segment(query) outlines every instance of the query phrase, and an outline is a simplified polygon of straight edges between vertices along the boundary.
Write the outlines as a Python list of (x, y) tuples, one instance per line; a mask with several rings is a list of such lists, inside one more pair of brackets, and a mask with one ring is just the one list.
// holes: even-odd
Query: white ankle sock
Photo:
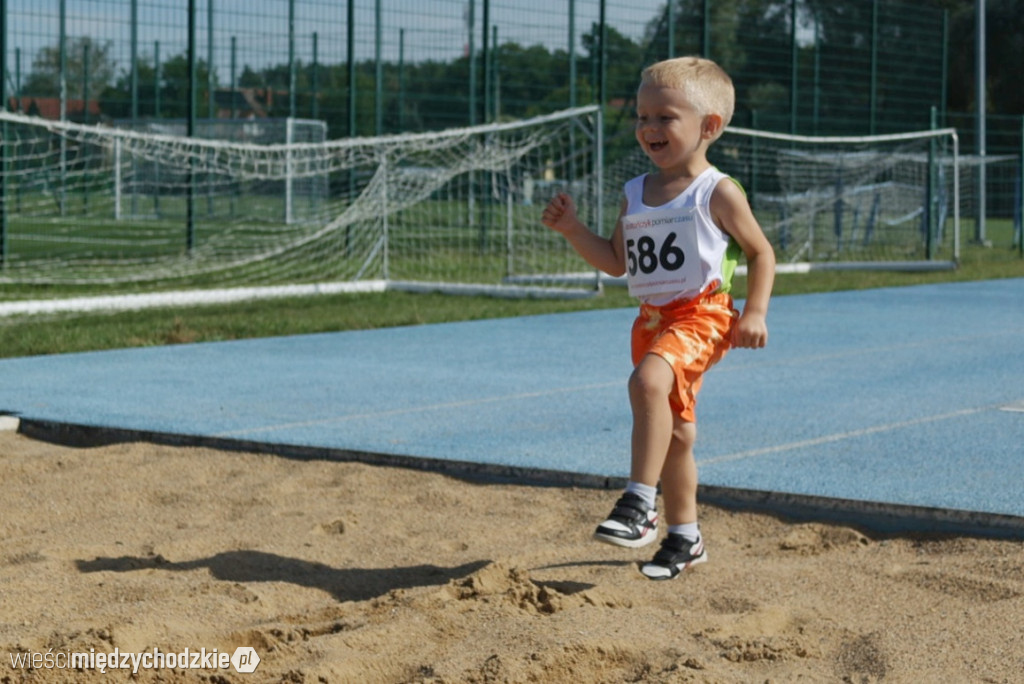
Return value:
[(694, 522), (695, 523), (689, 523), (677, 525), (672, 525), (668, 526), (667, 530), (669, 534), (679, 534), (688, 539), (696, 541), (699, 540), (701, 536), (698, 523)]
[(629, 481), (625, 488), (625, 493), (632, 493), (642, 497), (645, 501), (652, 509), (656, 507), (656, 503), (657, 487), (633, 481)]

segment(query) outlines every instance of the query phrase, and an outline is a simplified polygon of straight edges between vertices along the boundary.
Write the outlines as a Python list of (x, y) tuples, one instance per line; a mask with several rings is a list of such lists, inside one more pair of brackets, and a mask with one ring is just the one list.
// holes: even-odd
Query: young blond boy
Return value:
[[(650, 544), (657, 536), (656, 490), (660, 481), (668, 532), (654, 558), (640, 569), (650, 579), (671, 579), (690, 566), (708, 560), (697, 518), (697, 470), (693, 451), (696, 434), (695, 404), (704, 373), (732, 347), (761, 348), (767, 343), (766, 314), (774, 278), (775, 256), (739, 185), (708, 162), (707, 151), (731, 120), (734, 108), (734, 88), (728, 75), (712, 60), (684, 57), (659, 62), (643, 70), (637, 96), (635, 138), (657, 170), (627, 181), (617, 224), (610, 239), (593, 233), (579, 220), (573, 200), (564, 193), (553, 198), (543, 212), (542, 222), (565, 237), (589, 264), (613, 276), (627, 275), (630, 291), (642, 301), (631, 339), (634, 370), (627, 382), (633, 418), (630, 480), (609, 517), (597, 527), (595, 538), (608, 543), (634, 548)], [(742, 314), (734, 310), (730, 289), (739, 249), (745, 254), (748, 268), (747, 298)]]

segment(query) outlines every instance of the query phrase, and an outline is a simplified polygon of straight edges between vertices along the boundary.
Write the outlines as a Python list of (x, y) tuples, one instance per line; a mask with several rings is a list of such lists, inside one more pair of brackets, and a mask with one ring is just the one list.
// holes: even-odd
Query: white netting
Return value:
[[(809, 264), (820, 267), (926, 268), (950, 264), (958, 258), (959, 196), (957, 141), (954, 129), (881, 136), (829, 138), (786, 135), (731, 127), (710, 149), (710, 160), (742, 183), (761, 225), (775, 249), (780, 264)], [(606, 176), (611, 184), (645, 171), (650, 163), (638, 152), (609, 169)]]
[(130, 284), (132, 289), (369, 280), (498, 285), (515, 276), (582, 269), (584, 263), (538, 219), (548, 195), (565, 186), (580, 194), (587, 221), (600, 216), (600, 133), (598, 109), (589, 106), (519, 122), (430, 133), (291, 144), (259, 144), (56, 122), (2, 112), (6, 166), (7, 247), (0, 282), (27, 284)]

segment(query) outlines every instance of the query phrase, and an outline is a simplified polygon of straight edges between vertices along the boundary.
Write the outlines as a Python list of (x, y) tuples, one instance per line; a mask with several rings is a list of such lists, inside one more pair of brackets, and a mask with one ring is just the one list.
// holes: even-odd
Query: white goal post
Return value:
[[(591, 294), (600, 286), (597, 276), (565, 292), (563, 283), (542, 276), (587, 268), (560, 236), (540, 224), (540, 214), (550, 195), (565, 188), (578, 197), (584, 220), (599, 226), (604, 212), (601, 179), (601, 111), (592, 105), (519, 121), (425, 133), (286, 144), (261, 144), (48, 120), (0, 111), (4, 131), (7, 246), (0, 283), (129, 292), (237, 288), (294, 286), (351, 283), (354, 291), (382, 281), (386, 286), (516, 295)], [(528, 287), (514, 282), (515, 276), (542, 275)], [(129, 194), (137, 207), (123, 208)]]
[(801, 272), (818, 269), (852, 269), (927, 270), (955, 267), (960, 257), (960, 167), (958, 135), (952, 128), (873, 136), (801, 136), (731, 127), (713, 147), (715, 164), (744, 184), (756, 215), (776, 250), (780, 268)]

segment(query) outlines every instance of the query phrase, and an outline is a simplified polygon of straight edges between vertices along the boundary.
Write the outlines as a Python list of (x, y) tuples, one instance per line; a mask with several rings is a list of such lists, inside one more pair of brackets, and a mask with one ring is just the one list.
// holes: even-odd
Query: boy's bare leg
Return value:
[(667, 455), (673, 440), (674, 417), (669, 401), (669, 395), (676, 381), (671, 366), (660, 356), (648, 353), (635, 369), (629, 380), (629, 393), (633, 416), (632, 439), (632, 455), (630, 480), (655, 487), (661, 478)]
[(695, 423), (683, 421), (676, 416), (673, 435), (661, 475), (665, 522), (669, 525), (679, 525), (697, 521), (697, 469), (693, 449), (697, 432)]
[(664, 508), (668, 525), (668, 534), (662, 541), (661, 547), (650, 562), (643, 564), (640, 569), (642, 574), (653, 580), (666, 580), (677, 576), (689, 567), (706, 562), (708, 558), (697, 524), (697, 470), (692, 448), (696, 437), (696, 424), (676, 418), (671, 444), (665, 461), (661, 479)]
[[(594, 535), (598, 540), (620, 546), (636, 548), (653, 542), (657, 535), (657, 514), (655, 510), (654, 493), (676, 439), (674, 433), (675, 421), (669, 399), (676, 380), (671, 366), (659, 356), (649, 353), (635, 369), (629, 380), (629, 392), (633, 415), (631, 482), (607, 519), (597, 527)], [(646, 485), (647, 492), (636, 489), (635, 485)]]

